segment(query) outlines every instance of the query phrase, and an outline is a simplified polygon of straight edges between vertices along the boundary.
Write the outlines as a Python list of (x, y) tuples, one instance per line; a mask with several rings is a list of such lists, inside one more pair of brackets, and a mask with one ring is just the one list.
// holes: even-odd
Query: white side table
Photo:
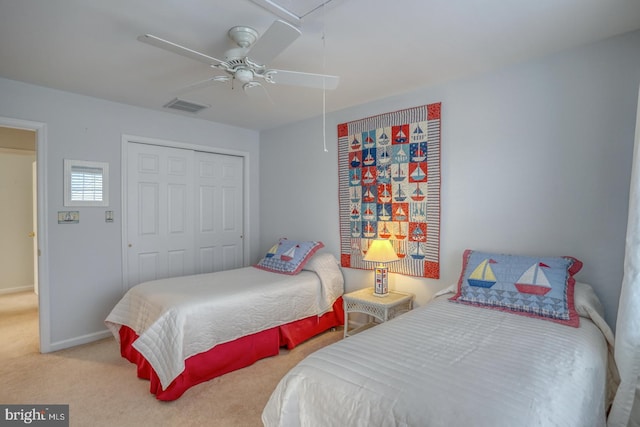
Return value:
[[(345, 317), (344, 332), (344, 337), (348, 337), (378, 324), (389, 320), (399, 315), (412, 309), (412, 305), (414, 296), (412, 294), (393, 291), (389, 291), (388, 295), (383, 297), (375, 296), (372, 288), (365, 288), (360, 290), (348, 293), (343, 295), (343, 300)], [(361, 326), (349, 330), (349, 314), (354, 312), (365, 313), (368, 317), (368, 322)]]

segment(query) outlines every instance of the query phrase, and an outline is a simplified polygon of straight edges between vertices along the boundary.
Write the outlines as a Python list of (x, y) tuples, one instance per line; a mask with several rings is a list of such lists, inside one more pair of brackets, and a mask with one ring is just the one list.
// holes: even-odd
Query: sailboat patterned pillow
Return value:
[(319, 241), (298, 241), (281, 238), (278, 243), (272, 246), (264, 257), (254, 267), (278, 273), (294, 275), (300, 272), (306, 263), (315, 252), (325, 245)]
[(463, 255), (463, 266), (456, 295), (449, 299), (452, 301), (507, 311), (526, 316), (540, 318), (575, 327), (579, 327), (579, 318), (574, 305), (574, 291), (575, 281), (573, 277), (582, 267), (582, 262), (572, 257), (534, 257), (487, 253), (470, 250), (466, 250)]

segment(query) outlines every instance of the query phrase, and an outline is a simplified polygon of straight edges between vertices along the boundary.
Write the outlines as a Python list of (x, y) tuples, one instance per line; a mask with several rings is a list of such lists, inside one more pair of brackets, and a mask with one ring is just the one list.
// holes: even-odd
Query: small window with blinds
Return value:
[(64, 159), (64, 206), (108, 206), (108, 163), (73, 160)]

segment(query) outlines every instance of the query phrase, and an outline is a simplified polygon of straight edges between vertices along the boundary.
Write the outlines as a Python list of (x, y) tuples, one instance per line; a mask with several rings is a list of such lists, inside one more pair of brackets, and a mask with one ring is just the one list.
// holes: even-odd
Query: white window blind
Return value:
[(71, 201), (103, 201), (103, 172), (102, 168), (96, 168), (80, 166), (72, 166), (71, 171)]
[(73, 160), (64, 159), (64, 206), (108, 206), (108, 163)]

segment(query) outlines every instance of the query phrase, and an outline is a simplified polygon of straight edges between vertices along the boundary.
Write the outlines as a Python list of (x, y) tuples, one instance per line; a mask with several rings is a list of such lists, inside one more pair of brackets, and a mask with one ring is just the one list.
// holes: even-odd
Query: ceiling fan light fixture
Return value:
[(252, 81), (254, 77), (254, 73), (251, 70), (247, 69), (240, 69), (235, 72), (235, 78), (242, 83), (247, 83)]

